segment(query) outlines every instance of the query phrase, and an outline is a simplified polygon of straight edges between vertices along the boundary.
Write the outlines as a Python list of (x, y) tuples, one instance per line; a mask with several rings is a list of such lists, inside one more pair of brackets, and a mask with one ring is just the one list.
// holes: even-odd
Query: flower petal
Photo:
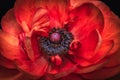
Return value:
[[(26, 1), (28, 0), (16, 0), (14, 8), (15, 12), (15, 15), (17, 20), (21, 25), (21, 26), (25, 32), (28, 32), (29, 31), (29, 27), (27, 26), (30, 26), (31, 20), (33, 15), (35, 11), (34, 6), (34, 0)], [(32, 5), (32, 6), (31, 7), (31, 5)]]
[[(117, 66), (108, 68), (103, 68), (89, 73), (83, 74), (82, 76), (88, 79), (93, 79), (91, 80), (95, 79), (94, 80), (102, 79), (106, 79), (114, 76), (120, 72), (120, 65)], [(109, 75), (108, 76), (108, 74), (109, 74)]]
[(70, 24), (69, 29), (70, 27), (70, 32), (74, 35), (75, 39), (81, 39), (79, 38), (84, 37), (86, 36), (91, 32), (94, 30), (98, 29), (100, 32), (100, 34), (103, 29), (104, 25), (104, 21), (103, 16), (101, 12), (96, 6), (91, 3), (85, 3), (80, 6), (72, 10), (71, 9), (70, 16), (71, 20), (72, 18), (72, 22)]
[(57, 0), (41, 0), (43, 1), (39, 0), (29, 0), (31, 1), (23, 0), (17, 0), (14, 7), (15, 9), (15, 15), (18, 21), (21, 25), (25, 32), (29, 31), (32, 26), (31, 24), (33, 20), (33, 22), (37, 20), (35, 20), (36, 17), (38, 21), (39, 19), (40, 18), (44, 16), (44, 10), (46, 15), (46, 11), (48, 15), (48, 17), (50, 17), (50, 26), (52, 26), (53, 28), (53, 26), (57, 27), (60, 26), (61, 28), (62, 24), (61, 23), (65, 22), (66, 18), (67, 20), (67, 13), (66, 15), (67, 8), (66, 10), (67, 5), (67, 1), (63, 0), (55, 1)]
[(120, 48), (119, 51), (118, 51), (114, 54), (110, 56), (109, 62), (107, 63), (106, 67), (111, 67), (115, 66), (120, 65), (120, 58), (119, 60), (120, 56)]
[(72, 79), (77, 80), (83, 80), (83, 78), (80, 78), (82, 77), (78, 74), (72, 74), (68, 75), (59, 79), (56, 80), (74, 80)]
[[(101, 44), (99, 44), (101, 40), (100, 39), (99, 34), (97, 30), (93, 30), (88, 36), (83, 39), (79, 40), (80, 44), (79, 48), (74, 51), (75, 50), (72, 51), (75, 56), (78, 56), (83, 58), (87, 60), (92, 58), (96, 53), (95, 52), (97, 46), (99, 45)], [(78, 62), (79, 62), (79, 61), (78, 60)]]
[(3, 16), (1, 24), (2, 24), (2, 30), (16, 36), (22, 32), (22, 28), (20, 26), (17, 22), (14, 15), (13, 9), (11, 9), (4, 15), (6, 16)]
[(41, 36), (39, 34), (42, 32), (38, 32), (40, 33), (38, 34), (37, 35), (34, 31), (33, 34), (28, 35), (28, 34), (23, 33), (19, 35), (19, 40), (20, 42), (19, 43), (22, 48), (27, 55), (28, 58), (33, 61), (35, 60), (43, 54), (40, 54), (39, 42), (38, 35)]
[(6, 67), (7, 68), (14, 69), (15, 67), (14, 63), (12, 63), (14, 62), (4, 57), (0, 54), (0, 65)]
[(19, 41), (17, 37), (16, 39), (16, 37), (9, 34), (5, 32), (1, 31), (0, 32), (0, 49), (1, 55), (2, 55), (6, 58), (12, 60), (23, 58), (25, 58), (25, 54), (23, 54), (20, 50)]
[(97, 53), (96, 51), (96, 53), (93, 57), (88, 60), (90, 62), (95, 63), (101, 60), (107, 56), (113, 47), (114, 45), (113, 41), (103, 41), (103, 42), (98, 51)]
[(8, 69), (1, 66), (0, 67), (0, 79), (3, 80), (15, 80), (17, 76), (18, 78), (21, 73), (17, 70), (15, 69)]
[[(99, 43), (100, 39), (98, 34), (100, 34), (95, 30), (91, 32), (85, 39), (81, 40), (80, 39), (81, 44), (81, 48), (79, 52), (78, 53), (80, 54), (77, 54), (86, 59), (89, 59), (93, 57), (94, 54), (95, 56), (95, 50), (97, 46)], [(88, 56), (88, 54), (89, 54), (89, 55)]]
[[(108, 60), (107, 59), (103, 59), (105, 60), (102, 60), (99, 62), (95, 64), (89, 63), (89, 65), (88, 66), (84, 66), (78, 65), (76, 72), (77, 73), (82, 74), (91, 72), (96, 70), (102, 67), (106, 64), (107, 64)], [(92, 65), (91, 66), (91, 64), (92, 64)]]
[(61, 77), (65, 76), (71, 73), (76, 69), (76, 65), (69, 61), (69, 59), (64, 59), (61, 65), (58, 66), (57, 64), (56, 66), (54, 65), (55, 66), (49, 65), (48, 72), (49, 75), (48, 76), (52, 79), (57, 79)]
[(120, 20), (118, 16), (112, 12), (108, 6), (104, 3), (100, 1), (90, 1), (94, 4), (100, 9), (104, 16), (105, 26), (102, 34), (103, 40), (113, 40), (114, 41), (114, 45), (112, 49), (108, 55), (114, 54), (118, 49), (119, 51), (120, 44), (119, 46), (120, 42), (120, 36), (119, 38), (120, 34), (120, 26), (119, 28), (120, 24)]
[(19, 69), (25, 72), (25, 73), (29, 73), (31, 75), (39, 77), (43, 76), (46, 72), (48, 66), (48, 62), (46, 61), (44, 57), (41, 57), (33, 62), (28, 59), (27, 61), (27, 59), (23, 60), (17, 60), (15, 61), (16, 65), (18, 68)]

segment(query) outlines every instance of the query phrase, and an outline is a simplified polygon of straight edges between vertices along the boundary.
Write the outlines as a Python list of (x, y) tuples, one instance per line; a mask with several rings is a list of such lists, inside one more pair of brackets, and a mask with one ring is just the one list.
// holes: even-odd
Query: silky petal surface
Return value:
[[(23, 27), (25, 32), (29, 31), (32, 26), (32, 20), (33, 22), (37, 20), (38, 20), (42, 17), (41, 14), (44, 15), (45, 12), (46, 15), (46, 12), (49, 19), (50, 25), (50, 26), (61, 27), (62, 27), (63, 24), (61, 23), (65, 22), (66, 19), (67, 21), (66, 9), (67, 5), (67, 1), (63, 0), (55, 1), (57, 0), (43, 0), (45, 1), (41, 0), (43, 1), (39, 0), (30, 0), (29, 2), (26, 0), (17, 0), (14, 7), (15, 9), (15, 15), (17, 19), (17, 21), (22, 25), (22, 29)], [(42, 12), (40, 11), (41, 9), (42, 11)], [(34, 19), (37, 18), (36, 20)], [(40, 15), (38, 15), (39, 13)], [(45, 19), (47, 19), (46, 17)], [(43, 10), (44, 8), (44, 11)]]
[(0, 46), (1, 44), (0, 48), (1, 54), (8, 59), (13, 60), (23, 58), (25, 58), (25, 54), (22, 54), (20, 50), (19, 42), (18, 38), (15, 37), (5, 32), (1, 31), (0, 32)]
[(20, 25), (18, 24), (14, 15), (14, 13), (13, 9), (10, 9), (5, 15), (5, 17), (4, 15), (1, 22), (2, 28), (2, 30), (9, 33), (10, 34), (15, 35), (13, 36), (18, 36), (21, 32), (22, 34), (22, 29)]

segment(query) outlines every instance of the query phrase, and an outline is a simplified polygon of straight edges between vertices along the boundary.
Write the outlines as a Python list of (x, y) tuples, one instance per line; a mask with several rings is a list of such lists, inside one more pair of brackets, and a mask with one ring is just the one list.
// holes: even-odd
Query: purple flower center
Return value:
[(73, 35), (69, 32), (63, 29), (58, 29), (54, 28), (49, 32), (49, 36), (47, 37), (41, 37), (40, 40), (40, 47), (43, 52), (44, 53), (50, 56), (55, 55), (62, 55), (67, 53), (69, 49), (69, 46), (73, 39)]
[(52, 41), (54, 43), (59, 43), (61, 41), (61, 37), (60, 33), (55, 32), (51, 34), (50, 37), (50, 41)]

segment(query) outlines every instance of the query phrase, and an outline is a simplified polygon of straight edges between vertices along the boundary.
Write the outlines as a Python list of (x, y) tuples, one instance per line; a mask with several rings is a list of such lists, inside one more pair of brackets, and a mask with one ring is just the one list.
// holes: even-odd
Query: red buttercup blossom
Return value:
[[(65, 80), (65, 79), (69, 80), (74, 77), (75, 80), (90, 79), (103, 79), (108, 78), (115, 75), (120, 72), (120, 58), (119, 60), (120, 54), (120, 19), (113, 13), (110, 10), (105, 4), (100, 1), (96, 0), (40, 0), (16, 0), (14, 8), (9, 10), (2, 19), (2, 30), (0, 30), (0, 64), (5, 67), (0, 67), (3, 71), (2, 74), (8, 74), (1, 78), (0, 79), (13, 80), (22, 80), (26, 78), (26, 80), (36, 79), (40, 78), (40, 80), (43, 78), (47, 80), (52, 80), (56, 79)], [(11, 72), (7, 73), (4, 72)]]

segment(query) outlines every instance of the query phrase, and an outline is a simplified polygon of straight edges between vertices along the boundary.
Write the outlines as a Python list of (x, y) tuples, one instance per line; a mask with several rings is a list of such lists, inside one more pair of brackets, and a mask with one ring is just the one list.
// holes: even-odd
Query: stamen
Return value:
[(40, 45), (41, 49), (43, 52), (44, 53), (47, 55), (51, 56), (54, 55), (54, 56), (57, 55), (62, 55), (67, 53), (69, 49), (70, 43), (72, 42), (73, 38), (73, 36), (70, 32), (66, 31), (67, 30), (53, 28), (50, 32), (49, 35), (49, 37), (41, 37), (40, 40)]
[(61, 39), (61, 35), (59, 33), (55, 32), (56, 33), (52, 33), (50, 36), (50, 41), (52, 41), (54, 43), (59, 43)]

